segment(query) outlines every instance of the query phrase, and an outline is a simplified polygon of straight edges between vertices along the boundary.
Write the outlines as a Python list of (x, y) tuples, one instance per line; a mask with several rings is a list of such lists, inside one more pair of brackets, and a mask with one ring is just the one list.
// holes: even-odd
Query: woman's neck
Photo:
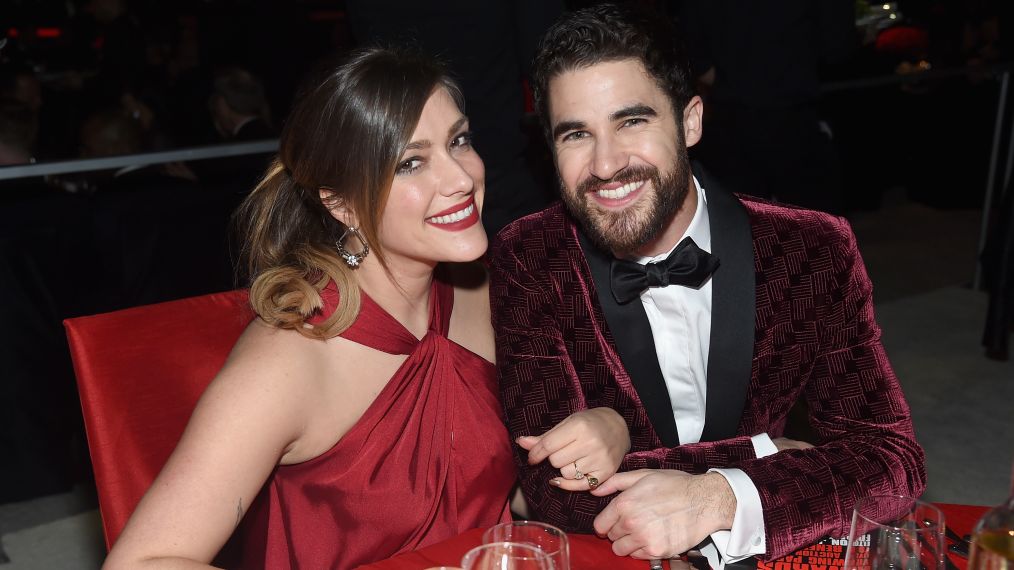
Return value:
[(435, 265), (413, 264), (409, 267), (404, 264), (389, 264), (389, 274), (375, 257), (371, 263), (365, 263), (354, 272), (361, 288), (382, 308), (397, 320), (419, 339), (425, 334), (429, 325), (429, 303)]

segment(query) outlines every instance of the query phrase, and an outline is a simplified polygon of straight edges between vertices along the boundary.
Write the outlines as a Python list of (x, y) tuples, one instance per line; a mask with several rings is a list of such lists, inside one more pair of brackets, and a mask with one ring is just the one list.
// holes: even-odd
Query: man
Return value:
[[(702, 101), (691, 92), (689, 71), (672, 32), (657, 18), (645, 18), (612, 6), (598, 6), (568, 15), (548, 31), (536, 60), (533, 88), (558, 169), (563, 202), (507, 226), (494, 245), (491, 293), (498, 348), (497, 360), (508, 426), (518, 444), (516, 455), (528, 504), (540, 518), (571, 531), (595, 531), (612, 539), (615, 553), (645, 558), (672, 557), (710, 537), (726, 561), (757, 554), (773, 559), (827, 535), (846, 535), (854, 500), (873, 493), (920, 494), (925, 484), (924, 455), (914, 438), (908, 407), (882, 348), (872, 309), (871, 287), (847, 222), (829, 215), (727, 194), (702, 172), (691, 173), (686, 149), (701, 140)], [(800, 400), (806, 403), (815, 446), (782, 438), (789, 410)], [(677, 263), (667, 272), (663, 262), (672, 253)]]

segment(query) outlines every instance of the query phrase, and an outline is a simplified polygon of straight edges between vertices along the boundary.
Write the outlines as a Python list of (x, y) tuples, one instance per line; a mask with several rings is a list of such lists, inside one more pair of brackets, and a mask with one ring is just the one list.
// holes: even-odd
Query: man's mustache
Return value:
[(591, 192), (597, 192), (605, 186), (609, 184), (622, 184), (649, 179), (658, 181), (658, 169), (650, 166), (637, 166), (635, 167), (628, 167), (618, 172), (611, 179), (605, 180), (599, 179), (592, 176), (579, 183), (576, 189), (579, 195)]

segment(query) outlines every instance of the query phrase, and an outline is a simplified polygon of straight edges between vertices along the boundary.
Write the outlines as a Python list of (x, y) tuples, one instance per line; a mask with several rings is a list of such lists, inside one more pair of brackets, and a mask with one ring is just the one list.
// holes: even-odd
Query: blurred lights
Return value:
[(890, 19), (893, 20), (897, 19), (897, 14), (893, 13), (892, 12), (889, 16)]
[[(57, 27), (39, 27), (34, 30), (34, 37), (42, 39), (54, 39), (62, 37), (62, 30)], [(9, 38), (16, 39), (20, 37), (22, 33), (22, 31), (15, 27), (11, 27), (6, 30), (6, 36)], [(29, 37), (31, 37), (31, 30), (28, 30)]]
[(883, 10), (890, 10), (891, 8), (890, 4), (886, 4), (886, 3), (882, 5)]

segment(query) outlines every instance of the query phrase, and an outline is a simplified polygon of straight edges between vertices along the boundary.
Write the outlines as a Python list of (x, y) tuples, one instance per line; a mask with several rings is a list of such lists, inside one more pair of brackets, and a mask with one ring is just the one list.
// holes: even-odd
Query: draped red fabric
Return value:
[[(429, 331), (419, 340), (364, 293), (360, 315), (351, 328), (342, 334), (345, 339), (389, 353), (408, 357), (355, 426), (331, 450), (305, 463), (278, 467), (248, 515), (244, 567), (287, 568), (351, 568), (443, 541), (471, 528), (490, 526), (508, 518), (507, 498), (516, 476), (495, 384), (494, 365), (446, 338), (453, 302), (453, 287), (434, 279)], [(332, 283), (325, 291), (325, 314), (330, 314), (338, 300)]]

